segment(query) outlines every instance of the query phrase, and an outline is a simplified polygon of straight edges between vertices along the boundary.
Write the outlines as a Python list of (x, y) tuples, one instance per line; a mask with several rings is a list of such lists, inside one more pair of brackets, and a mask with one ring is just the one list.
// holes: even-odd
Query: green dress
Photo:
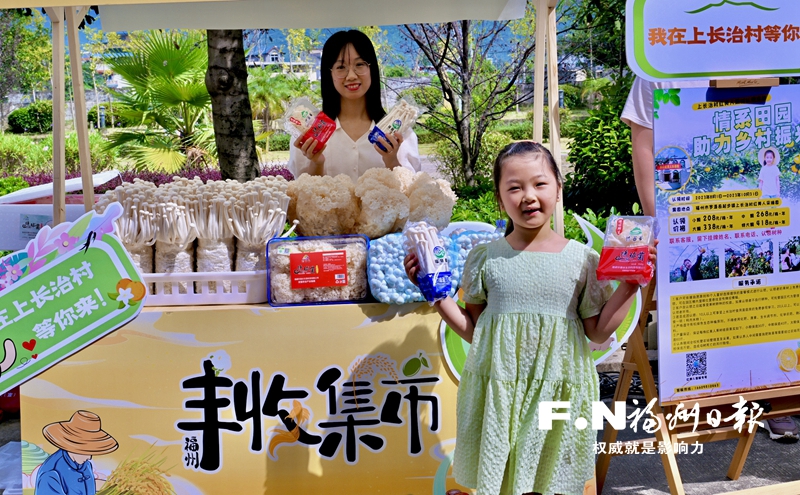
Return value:
[[(591, 403), (600, 399), (598, 378), (581, 320), (598, 314), (613, 292), (609, 283), (597, 281), (595, 274), (599, 257), (592, 249), (571, 240), (560, 253), (515, 251), (504, 238), (473, 248), (466, 262), (462, 284), (464, 302), (487, 305), (477, 322), (458, 390), (457, 415), (457, 438), (453, 468), (456, 482), (477, 489), (478, 495), (519, 494), (533, 491), (544, 494), (582, 494), (585, 481), (593, 477), (595, 432), (589, 427), (581, 431), (573, 425), (579, 416), (591, 422)], [(539, 430), (538, 404), (542, 401), (569, 401), (570, 421), (553, 420), (553, 430)]]

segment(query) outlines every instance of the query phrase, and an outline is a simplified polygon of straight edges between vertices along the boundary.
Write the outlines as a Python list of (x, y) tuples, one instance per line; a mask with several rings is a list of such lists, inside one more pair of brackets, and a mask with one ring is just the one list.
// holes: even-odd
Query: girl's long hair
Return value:
[(324, 44), (321, 60), (321, 93), (323, 105), (322, 111), (332, 119), (336, 119), (341, 111), (341, 96), (335, 88), (331, 70), (348, 45), (352, 45), (361, 58), (370, 65), (371, 84), (365, 95), (366, 103), (366, 110), (370, 119), (377, 123), (385, 116), (386, 112), (381, 103), (380, 80), (380, 70), (376, 54), (372, 43), (368, 36), (357, 30), (335, 32)]
[[(557, 181), (559, 189), (563, 184), (563, 180), (558, 166), (549, 150), (540, 144), (533, 141), (520, 141), (511, 143), (503, 148), (498, 155), (494, 163), (493, 171), (494, 191), (499, 207), (500, 191), (500, 183), (503, 165), (507, 159), (514, 156), (531, 155), (537, 156), (545, 160)], [(513, 222), (509, 216), (505, 234), (507, 237), (514, 229)]]

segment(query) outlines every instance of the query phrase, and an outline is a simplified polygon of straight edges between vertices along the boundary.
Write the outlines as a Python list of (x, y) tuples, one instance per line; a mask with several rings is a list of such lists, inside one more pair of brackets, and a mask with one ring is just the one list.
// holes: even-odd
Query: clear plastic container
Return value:
[(370, 240), (364, 235), (342, 235), (336, 236), (284, 238), (272, 238), (267, 245), (267, 295), (269, 304), (273, 306), (308, 305), (361, 302), (365, 301), (369, 293), (367, 278), (367, 256)]

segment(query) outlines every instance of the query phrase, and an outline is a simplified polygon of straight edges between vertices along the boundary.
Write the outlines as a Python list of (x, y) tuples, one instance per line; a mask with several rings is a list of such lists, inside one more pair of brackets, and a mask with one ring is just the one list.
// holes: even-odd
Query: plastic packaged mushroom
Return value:
[(363, 301), (368, 295), (367, 272), (367, 252), (369, 244), (367, 237), (360, 235), (344, 235), (342, 236), (282, 238), (272, 239), (267, 245), (268, 267), (268, 297), (270, 305), (277, 306), (308, 304), (321, 304)]
[(388, 142), (387, 134), (398, 133), (403, 134), (415, 124), (419, 111), (415, 106), (405, 99), (400, 99), (380, 121), (376, 125), (368, 135), (368, 140), (372, 143), (378, 145), (383, 151), (387, 151), (378, 139), (381, 138)]
[(645, 216), (611, 216), (608, 220), (604, 242), (597, 270), (597, 279), (621, 281), (636, 283), (643, 286), (648, 284), (653, 277), (654, 267), (649, 257), (649, 248), (655, 244), (655, 218)]
[(403, 232), (405, 239), (404, 244), (407, 253), (415, 253), (420, 267), (417, 277), (420, 291), (427, 301), (431, 303), (447, 297), (451, 287), (451, 276), (447, 256), (447, 250), (435, 227), (423, 221), (424, 222), (411, 222), (407, 223)]
[(302, 145), (309, 139), (316, 139), (318, 143), (315, 148), (315, 152), (319, 151), (331, 137), (336, 128), (335, 121), (319, 110), (305, 96), (294, 100), (290, 103), (284, 115), (283, 120), (284, 129), (295, 139), (300, 138), (300, 145)]

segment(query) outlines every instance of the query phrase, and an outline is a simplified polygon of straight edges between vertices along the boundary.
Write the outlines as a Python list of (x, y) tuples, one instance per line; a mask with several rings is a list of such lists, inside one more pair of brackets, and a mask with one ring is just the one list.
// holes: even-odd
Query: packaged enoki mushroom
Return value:
[(387, 151), (378, 139), (381, 138), (388, 142), (387, 135), (395, 133), (403, 134), (415, 124), (419, 111), (415, 105), (406, 99), (400, 99), (395, 105), (376, 125), (369, 134), (368, 138), (370, 142), (379, 146), (383, 151)]
[(650, 259), (649, 248), (655, 245), (655, 218), (646, 216), (611, 216), (608, 221), (604, 243), (600, 256), (597, 272), (597, 280), (615, 280), (647, 285), (653, 277), (654, 267)]
[[(187, 207), (182, 197), (177, 195), (164, 202), (158, 204), (157, 213), (158, 224), (156, 233), (155, 268), (156, 273), (194, 273), (194, 242), (197, 235), (196, 228), (192, 215), (192, 210)], [(188, 294), (187, 282), (179, 282), (178, 287), (178, 294)], [(174, 289), (171, 285), (165, 285), (163, 294), (172, 294)]]
[(416, 254), (418, 260), (419, 268), (417, 279), (420, 291), (427, 301), (431, 303), (446, 298), (451, 287), (451, 275), (447, 258), (447, 250), (437, 228), (424, 221), (419, 222), (407, 222), (403, 232), (405, 238), (404, 245), (406, 252)]
[(283, 118), (283, 125), (287, 132), (296, 139), (300, 137), (300, 143), (301, 147), (308, 139), (316, 139), (318, 143), (313, 151), (318, 152), (325, 145), (332, 135), (336, 128), (335, 121), (319, 110), (305, 97), (301, 97), (291, 102)]

